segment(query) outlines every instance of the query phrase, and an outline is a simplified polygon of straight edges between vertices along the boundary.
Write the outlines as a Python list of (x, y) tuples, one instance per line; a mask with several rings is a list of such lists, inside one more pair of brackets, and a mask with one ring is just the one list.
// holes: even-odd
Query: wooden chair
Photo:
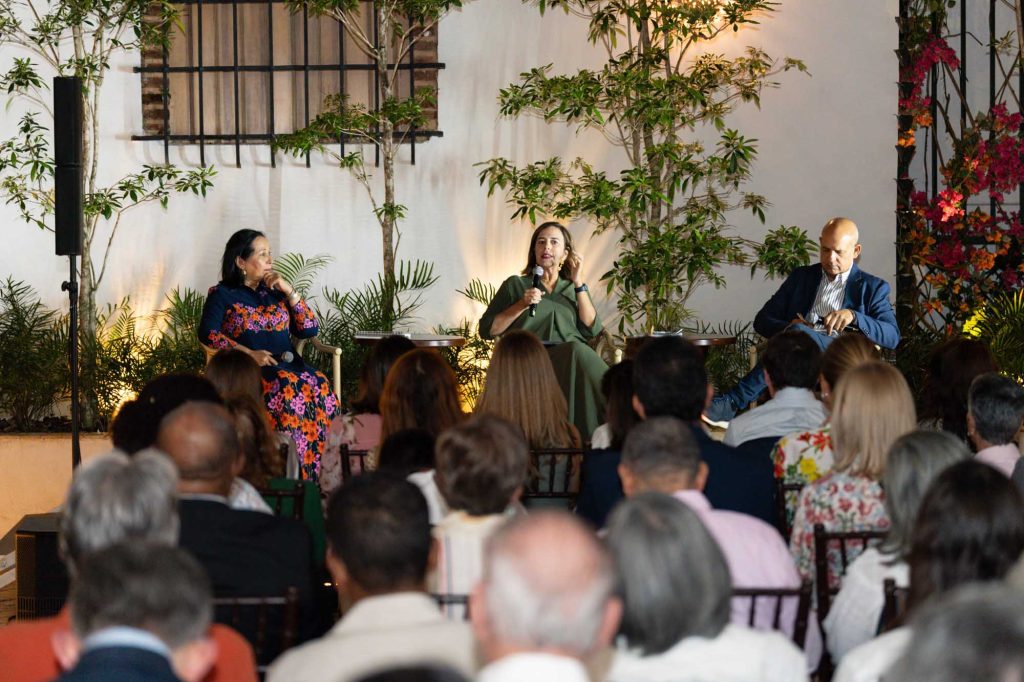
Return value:
[(797, 647), (804, 649), (811, 606), (812, 586), (810, 581), (804, 580), (799, 588), (733, 588), (733, 600), (740, 598), (750, 598), (750, 609), (747, 623), (749, 627), (753, 628), (759, 614), (763, 614), (765, 608), (771, 608), (771, 629), (784, 632), (788, 625), (781, 620), (784, 601), (797, 599), (796, 611), (792, 631), (792, 640)]
[[(342, 471), (342, 481), (349, 481), (353, 475), (354, 470), (356, 475), (367, 471), (367, 461), (370, 451), (350, 449), (347, 445), (342, 445), (340, 449), (340, 455)], [(356, 468), (352, 466), (353, 458), (359, 466)]]
[(302, 481), (289, 481), (291, 485), (271, 488), (260, 488), (259, 493), (273, 510), (275, 516), (286, 516), (300, 521), (304, 520), (304, 504), (305, 488)]
[(530, 450), (531, 471), (536, 472), (527, 482), (521, 499), (528, 508), (528, 501), (550, 500), (563, 501), (570, 511), (574, 512), (582, 485), (581, 474), (584, 448), (549, 448)]
[[(776, 480), (775, 502), (776, 506), (776, 526), (788, 543), (792, 530), (792, 519), (789, 512), (790, 509), (795, 510), (799, 495), (805, 484), (801, 483), (788, 483), (782, 478)], [(788, 503), (792, 498), (793, 504)]]
[[(814, 528), (815, 574), (818, 618), (823, 621), (828, 612), (832, 598), (838, 593), (838, 587), (830, 588), (828, 577), (828, 563), (829, 549), (838, 547), (841, 563), (841, 576), (845, 574), (851, 561), (871, 543), (878, 543), (886, 536), (887, 531), (876, 530), (835, 532), (825, 530), (823, 524), (815, 524)], [(853, 549), (857, 550), (856, 554), (850, 554)]]
[(461, 620), (470, 621), (470, 612), (469, 595), (465, 594), (439, 594), (435, 593), (430, 595), (437, 603), (439, 607), (449, 619), (455, 619), (461, 615)]
[(895, 628), (906, 612), (909, 589), (905, 587), (897, 587), (895, 580), (887, 577), (883, 582), (884, 605), (879, 622), (878, 635)]
[(283, 597), (218, 597), (213, 600), (215, 621), (233, 628), (245, 637), (253, 648), (261, 679), (265, 675), (270, 663), (296, 643), (298, 633), (299, 605), (298, 589), (290, 586)]

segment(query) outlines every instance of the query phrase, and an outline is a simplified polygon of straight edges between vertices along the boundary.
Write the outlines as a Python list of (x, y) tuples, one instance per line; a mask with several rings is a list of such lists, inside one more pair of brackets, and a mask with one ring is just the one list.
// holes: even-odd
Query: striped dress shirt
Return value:
[(845, 286), (851, 270), (847, 270), (830, 281), (827, 275), (823, 272), (815, 298), (807, 319), (812, 325), (819, 326), (827, 315), (841, 309), (844, 300)]

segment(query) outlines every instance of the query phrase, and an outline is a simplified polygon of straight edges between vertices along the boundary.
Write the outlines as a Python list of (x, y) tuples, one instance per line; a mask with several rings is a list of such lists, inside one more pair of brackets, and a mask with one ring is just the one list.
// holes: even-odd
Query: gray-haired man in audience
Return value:
[(488, 663), (478, 678), (481, 682), (532, 681), (585, 682), (588, 677), (582, 661), (609, 644), (617, 629), (621, 613), (621, 603), (614, 595), (614, 577), (610, 558), (595, 536), (579, 521), (565, 513), (552, 511), (537, 513), (515, 519), (497, 531), (489, 540), (485, 554), (483, 579), (471, 595), (471, 618), (484, 658)]
[(205, 636), (212, 619), (211, 589), (208, 580), (200, 565), (184, 551), (167, 545), (118, 544), (91, 554), (81, 565), (70, 596), (70, 604), (73, 633), (61, 632), (53, 637), (54, 650), (68, 672), (59, 678), (63, 682), (100, 682), (106, 680), (125, 682), (194, 682), (202, 679), (217, 657), (216, 645)]

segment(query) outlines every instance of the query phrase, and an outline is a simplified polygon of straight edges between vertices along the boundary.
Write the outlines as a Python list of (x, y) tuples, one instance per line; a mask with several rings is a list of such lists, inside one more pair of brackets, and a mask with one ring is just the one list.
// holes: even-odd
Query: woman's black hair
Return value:
[(972, 459), (959, 462), (945, 469), (931, 484), (921, 503), (913, 533), (908, 561), (910, 568), (910, 589), (907, 608), (913, 609), (933, 595), (943, 593), (970, 582), (1001, 580), (1016, 563), (1024, 549), (1024, 501), (1016, 485), (998, 469)]
[[(530, 240), (527, 264), (523, 271), (523, 275), (532, 275), (534, 267), (537, 265), (535, 249), (535, 244), (540, 232), (550, 227), (556, 227), (561, 231), (565, 245), (567, 254), (576, 249), (571, 235), (566, 226), (556, 221), (548, 221), (538, 226), (534, 231)], [(568, 257), (559, 270), (559, 276), (566, 279), (569, 279)]]
[(244, 284), (244, 274), (235, 262), (238, 257), (245, 261), (251, 256), (254, 250), (252, 244), (256, 238), (265, 237), (264, 233), (250, 229), (241, 229), (234, 233), (226, 243), (222, 258), (221, 281), (224, 285), (231, 287), (237, 287)]
[(627, 359), (609, 368), (602, 377), (601, 389), (606, 401), (605, 419), (611, 431), (611, 450), (621, 451), (626, 436), (633, 426), (641, 421), (639, 416), (633, 408), (632, 399), (634, 394), (632, 377), (633, 369), (633, 361)]

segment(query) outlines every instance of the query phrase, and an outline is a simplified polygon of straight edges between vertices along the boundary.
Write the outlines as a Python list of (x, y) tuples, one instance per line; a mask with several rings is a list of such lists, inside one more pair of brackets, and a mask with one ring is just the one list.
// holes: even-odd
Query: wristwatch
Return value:
[(574, 291), (578, 294), (584, 292), (588, 292), (589, 294), (589, 289), (586, 283), (585, 283), (578, 287), (574, 287)]

